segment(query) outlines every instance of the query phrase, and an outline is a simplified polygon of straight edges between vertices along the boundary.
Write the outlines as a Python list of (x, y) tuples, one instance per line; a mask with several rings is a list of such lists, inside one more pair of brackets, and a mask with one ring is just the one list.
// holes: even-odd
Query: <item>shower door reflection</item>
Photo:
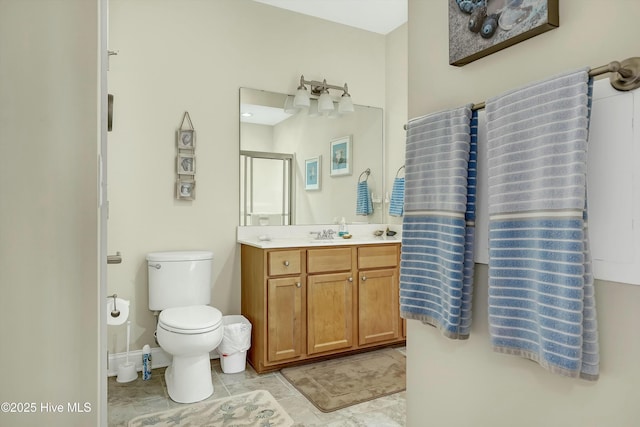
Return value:
[(241, 174), (240, 191), (241, 202), (240, 221), (240, 226), (255, 225), (292, 225), (292, 171), (293, 155), (289, 154), (246, 151), (240, 151), (240, 170)]

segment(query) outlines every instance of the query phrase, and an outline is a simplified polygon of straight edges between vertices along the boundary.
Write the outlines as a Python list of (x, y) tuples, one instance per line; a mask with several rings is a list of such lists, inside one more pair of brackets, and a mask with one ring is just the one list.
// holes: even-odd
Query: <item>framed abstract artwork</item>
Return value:
[(176, 182), (176, 198), (180, 200), (195, 200), (195, 180), (191, 178), (179, 178)]
[(559, 0), (449, 0), (449, 65), (461, 66), (506, 48), (559, 26)]
[[(180, 127), (176, 132), (177, 153), (176, 160), (176, 172), (177, 176), (175, 193), (178, 200), (195, 200), (195, 178), (196, 166), (195, 162), (196, 158), (195, 153), (195, 138), (196, 134), (188, 112), (185, 111)], [(184, 126), (186, 120), (188, 127)]]
[(195, 130), (188, 130), (180, 129), (178, 132), (177, 139), (178, 149), (195, 149)]
[(180, 152), (177, 156), (177, 173), (180, 175), (195, 175), (195, 155), (191, 153)]

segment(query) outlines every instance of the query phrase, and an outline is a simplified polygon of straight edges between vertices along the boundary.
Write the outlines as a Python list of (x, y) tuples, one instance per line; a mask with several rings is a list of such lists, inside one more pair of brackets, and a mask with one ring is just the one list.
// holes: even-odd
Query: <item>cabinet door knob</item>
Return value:
[(299, 288), (301, 287), (301, 283), (300, 282), (296, 282), (296, 287)]
[(361, 280), (364, 281), (368, 280), (367, 279), (367, 277), (366, 276), (362, 276)]
[(353, 277), (349, 277), (348, 280), (349, 282), (353, 282)]
[(289, 261), (285, 261), (283, 262), (284, 266), (288, 267), (289, 265)]

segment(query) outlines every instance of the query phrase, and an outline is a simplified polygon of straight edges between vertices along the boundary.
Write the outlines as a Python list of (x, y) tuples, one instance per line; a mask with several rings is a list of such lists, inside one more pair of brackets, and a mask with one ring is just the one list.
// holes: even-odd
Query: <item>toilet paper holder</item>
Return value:
[(107, 325), (122, 325), (127, 321), (129, 317), (130, 305), (130, 301), (118, 297), (116, 293), (106, 298), (106, 303)]
[(120, 313), (120, 309), (119, 311), (116, 306), (117, 294), (114, 293), (113, 295), (106, 297), (109, 298), (113, 298), (113, 308), (110, 314), (111, 316), (115, 318), (119, 317)]
[(118, 250), (115, 255), (107, 255), (107, 264), (120, 264), (122, 261), (122, 257), (120, 252)]

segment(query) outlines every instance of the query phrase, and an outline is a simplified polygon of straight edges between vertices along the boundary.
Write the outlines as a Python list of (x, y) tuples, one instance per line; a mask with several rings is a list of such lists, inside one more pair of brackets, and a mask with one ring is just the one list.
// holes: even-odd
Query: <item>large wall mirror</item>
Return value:
[[(344, 217), (348, 224), (384, 223), (383, 132), (383, 110), (379, 108), (355, 105), (355, 112), (342, 115), (328, 115), (314, 114), (314, 105), (308, 110), (287, 112), (284, 108), (287, 95), (260, 90), (240, 88), (240, 226), (332, 224)], [(357, 214), (356, 210), (359, 183), (365, 180), (372, 202), (373, 212), (367, 215)]]

